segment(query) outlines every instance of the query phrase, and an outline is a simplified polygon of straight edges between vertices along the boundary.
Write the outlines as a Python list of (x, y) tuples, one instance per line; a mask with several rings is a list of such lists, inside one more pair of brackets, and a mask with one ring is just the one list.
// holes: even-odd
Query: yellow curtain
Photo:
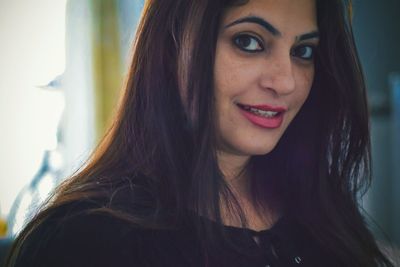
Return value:
[(96, 139), (101, 138), (109, 125), (115, 110), (122, 83), (121, 51), (118, 20), (117, 4), (117, 0), (91, 0), (92, 13), (93, 17), (93, 73), (94, 85), (95, 105), (96, 127)]

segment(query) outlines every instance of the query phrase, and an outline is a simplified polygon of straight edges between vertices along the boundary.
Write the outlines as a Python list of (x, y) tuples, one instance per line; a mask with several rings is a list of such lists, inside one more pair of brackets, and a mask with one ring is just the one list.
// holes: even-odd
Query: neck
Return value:
[[(218, 152), (218, 163), (227, 184), (244, 215), (246, 219), (248, 228), (255, 230), (261, 230), (270, 228), (276, 221), (279, 216), (272, 211), (274, 210), (267, 208), (267, 203), (254, 203), (251, 193), (251, 173), (248, 167), (250, 158), (249, 156), (243, 156), (230, 154), (223, 152)], [(232, 226), (241, 227), (242, 223), (235, 210), (231, 210), (230, 199), (225, 199), (221, 198), (221, 213), (224, 224)]]
[(233, 188), (239, 192), (245, 192), (248, 187), (249, 176), (247, 168), (250, 158), (250, 156), (235, 155), (221, 151), (218, 151), (217, 155), (219, 168), (224, 176), (225, 180), (229, 186)]

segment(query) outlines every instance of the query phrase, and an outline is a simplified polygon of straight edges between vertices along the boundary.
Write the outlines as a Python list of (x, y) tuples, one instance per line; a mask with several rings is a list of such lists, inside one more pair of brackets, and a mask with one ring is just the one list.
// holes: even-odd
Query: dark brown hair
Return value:
[[(182, 219), (185, 210), (190, 209), (221, 222), (219, 202), (221, 194), (235, 204), (218, 167), (215, 154), (215, 116), (213, 82), (213, 69), (219, 25), (224, 9), (240, 2), (225, 0), (148, 0), (145, 4), (134, 44), (134, 52), (119, 110), (113, 124), (87, 164), (79, 172), (59, 186), (51, 200), (25, 228), (17, 238), (9, 263), (18, 255), (20, 247), (33, 231), (61, 207), (70, 203), (87, 200), (100, 204), (94, 209), (145, 227), (166, 227)], [(369, 124), (364, 81), (353, 38), (346, 3), (340, 0), (317, 0), (318, 23), (320, 34), (320, 43), (315, 61), (315, 79), (308, 99), (274, 150), (267, 155), (253, 157), (250, 164), (253, 172), (252, 188), (255, 202), (275, 201), (283, 207), (286, 214), (307, 228), (324, 248), (342, 262), (344, 266), (392, 266), (379, 250), (360, 213), (358, 203), (360, 192), (368, 186), (370, 181), (370, 153)], [(165, 211), (173, 211), (172, 222), (164, 219)], [(212, 235), (199, 224), (199, 231), (205, 231), (204, 239), (211, 239)], [(119, 197), (126, 188), (131, 192), (131, 198)]]

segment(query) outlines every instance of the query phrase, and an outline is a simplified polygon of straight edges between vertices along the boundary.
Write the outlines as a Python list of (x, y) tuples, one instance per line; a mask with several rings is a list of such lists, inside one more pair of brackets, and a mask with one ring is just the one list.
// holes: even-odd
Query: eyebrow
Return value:
[(319, 38), (319, 32), (317, 31), (312, 31), (312, 32), (300, 35), (301, 36), (296, 37), (297, 42), (298, 41), (301, 41), (310, 39)]
[[(282, 33), (275, 27), (270, 23), (264, 19), (260, 17), (256, 16), (246, 16), (248, 17), (241, 18), (230, 23), (224, 27), (225, 29), (238, 24), (243, 23), (253, 23), (257, 24), (261, 26), (271, 33), (274, 36), (278, 36), (278, 37), (282, 36)], [(297, 41), (301, 41), (309, 39), (318, 38), (319, 38), (319, 34), (318, 31), (313, 31), (308, 33), (307, 33), (297, 36), (296, 39)]]
[(276, 36), (280, 36), (282, 35), (280, 31), (271, 24), (262, 18), (255, 16), (250, 16), (242, 18), (241, 18), (232, 22), (224, 27), (225, 28), (226, 28), (242, 23), (253, 23), (258, 24), (263, 27), (273, 35)]

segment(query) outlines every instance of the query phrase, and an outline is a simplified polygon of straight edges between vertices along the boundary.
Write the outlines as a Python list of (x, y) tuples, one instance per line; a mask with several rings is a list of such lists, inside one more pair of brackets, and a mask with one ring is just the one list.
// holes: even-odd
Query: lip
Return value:
[[(275, 107), (268, 105), (251, 105), (237, 104), (238, 107), (244, 117), (252, 123), (257, 126), (268, 129), (274, 129), (279, 128), (282, 124), (285, 110), (286, 112), (288, 108), (282, 107)], [(260, 110), (267, 111), (279, 112), (280, 113), (273, 117), (265, 117), (257, 115), (253, 113), (242, 108), (241, 107), (241, 106), (245, 106), (258, 109)]]

